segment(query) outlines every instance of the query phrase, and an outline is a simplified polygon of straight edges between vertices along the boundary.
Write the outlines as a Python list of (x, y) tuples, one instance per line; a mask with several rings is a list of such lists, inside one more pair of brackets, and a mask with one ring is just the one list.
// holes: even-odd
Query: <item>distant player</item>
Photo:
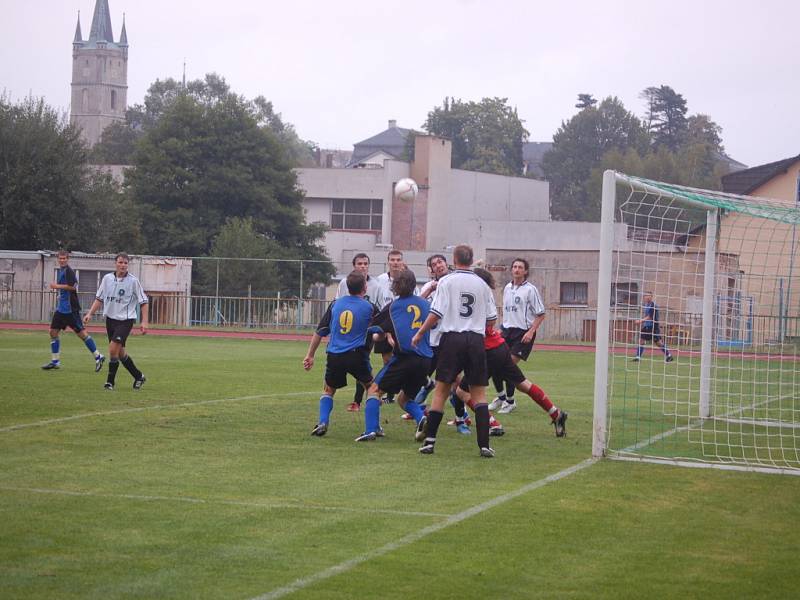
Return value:
[[(365, 253), (358, 253), (353, 257), (352, 262), (354, 270), (362, 272), (366, 278), (366, 291), (363, 298), (374, 304), (383, 299), (379, 297), (382, 292), (382, 289), (377, 280), (369, 275), (370, 257)], [(351, 412), (356, 412), (360, 411), (365, 389), (361, 385), (356, 384), (353, 402), (347, 406), (347, 410)], [(336, 292), (336, 299), (349, 295), (346, 278), (341, 280)]]
[[(527, 360), (533, 346), (537, 331), (545, 317), (545, 309), (539, 290), (528, 280), (529, 272), (529, 264), (526, 259), (516, 257), (511, 265), (512, 281), (505, 286), (503, 294), (503, 317), (502, 334), (509, 347), (515, 364), (522, 360)], [(497, 410), (500, 414), (510, 413), (516, 408), (514, 396), (515, 384), (495, 377), (493, 381), (498, 395), (489, 405), (489, 410)]]
[(323, 337), (330, 336), (327, 348), (327, 357), (322, 396), (319, 402), (319, 420), (311, 432), (312, 436), (324, 436), (327, 432), (333, 407), (333, 400), (336, 390), (347, 385), (347, 374), (352, 376), (367, 390), (373, 381), (369, 355), (369, 351), (367, 338), (371, 320), (376, 311), (374, 305), (363, 298), (366, 291), (366, 277), (362, 271), (352, 271), (346, 279), (349, 294), (333, 302), (324, 315), (311, 339), (307, 353), (303, 361), (304, 370), (309, 370), (313, 367), (315, 354)]
[(411, 339), (430, 313), (427, 300), (413, 294), (416, 287), (416, 278), (412, 271), (406, 270), (401, 272), (392, 281), (392, 291), (398, 297), (382, 309), (380, 313), (373, 318), (372, 325), (393, 336), (394, 340), (393, 356), (376, 376), (370, 389), (365, 413), (366, 431), (355, 441), (368, 441), (376, 439), (380, 430), (380, 396), (382, 392), (397, 394), (397, 403), (412, 416), (417, 424), (417, 432), (424, 431), (426, 418), (421, 406), (413, 401), (414, 395), (426, 382), (433, 353), (430, 347), (428, 335), (423, 335), (416, 345), (412, 345)]
[[(564, 437), (566, 433), (565, 423), (569, 414), (554, 405), (543, 390), (526, 378), (511, 355), (509, 347), (498, 331), (492, 328), (487, 328), (485, 342), (487, 365), (489, 377), (498, 377), (510, 382), (519, 390), (526, 394), (547, 413), (555, 429), (555, 437)], [(495, 286), (494, 278), (490, 272), (481, 268), (475, 268), (475, 273), (484, 280), (492, 290)], [(468, 395), (468, 390), (462, 381), (459, 398), (469, 405), (471, 401)]]
[(651, 341), (661, 350), (665, 357), (665, 362), (670, 362), (675, 360), (663, 342), (660, 329), (660, 315), (659, 310), (653, 299), (653, 294), (650, 290), (643, 293), (643, 317), (636, 322), (640, 325), (640, 338), (635, 357), (631, 360), (639, 361), (643, 355), (646, 343)]
[(141, 311), (140, 329), (143, 335), (147, 333), (149, 322), (149, 308), (148, 299), (138, 279), (128, 272), (129, 256), (123, 252), (115, 257), (115, 272), (104, 276), (97, 291), (95, 300), (84, 318), (84, 323), (88, 323), (94, 313), (102, 306), (106, 321), (106, 326), (109, 342), (109, 361), (107, 381), (104, 385), (105, 389), (114, 390), (116, 375), (120, 362), (134, 378), (133, 389), (139, 391), (147, 379), (136, 366), (126, 349), (126, 341), (137, 319), (137, 308)]
[(99, 372), (102, 368), (105, 358), (98, 350), (94, 341), (85, 329), (81, 317), (81, 308), (77, 293), (78, 280), (74, 270), (68, 265), (69, 253), (63, 249), (57, 252), (58, 269), (55, 282), (50, 283), (50, 289), (58, 290), (58, 299), (56, 309), (52, 318), (49, 333), (50, 337), (51, 361), (41, 367), (45, 370), (60, 369), (60, 332), (68, 327), (72, 329), (78, 337), (82, 339), (88, 350), (93, 354), (95, 362), (95, 372)]
[(424, 323), (414, 336), (412, 343), (417, 345), (431, 328), (437, 324), (441, 332), (436, 370), (436, 385), (429, 413), (423, 446), (418, 451), (423, 454), (434, 454), (437, 432), (443, 416), (444, 405), (450, 393), (451, 385), (462, 371), (475, 405), (475, 419), (480, 456), (488, 458), (494, 457), (494, 452), (489, 445), (489, 413), (485, 397), (485, 392), (488, 381), (484, 340), (486, 328), (494, 324), (497, 316), (493, 295), (489, 287), (470, 268), (473, 261), (473, 252), (471, 246), (459, 245), (454, 249), (453, 260), (456, 270), (438, 281), (436, 296), (431, 305), (431, 311)]

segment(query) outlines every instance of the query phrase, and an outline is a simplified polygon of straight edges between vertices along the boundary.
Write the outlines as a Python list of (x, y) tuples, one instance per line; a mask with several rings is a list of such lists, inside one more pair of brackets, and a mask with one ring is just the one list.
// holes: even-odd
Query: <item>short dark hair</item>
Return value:
[(128, 254), (123, 252), (119, 252), (115, 257), (115, 261), (121, 258), (125, 259), (126, 261), (130, 262), (130, 258)]
[(447, 260), (445, 256), (441, 254), (433, 254), (427, 258), (427, 266), (430, 268), (434, 259), (440, 259), (447, 263)]
[(370, 260), (369, 256), (365, 253), (358, 253), (353, 257), (352, 261), (352, 265), (355, 266), (357, 260), (359, 259), (366, 258), (369, 264)]
[(413, 295), (416, 285), (416, 278), (414, 272), (407, 268), (406, 270), (402, 271), (393, 279), (391, 287), (393, 293), (402, 298), (403, 298)]
[(455, 246), (453, 253), (453, 259), (456, 265), (467, 266), (473, 265), (472, 264), (474, 256), (473, 254), (473, 250), (470, 246), (463, 244)]
[(398, 255), (402, 257), (403, 257), (403, 252), (399, 250), (395, 249), (393, 249), (389, 251), (387, 255), (387, 260), (388, 258), (389, 257)]
[(494, 277), (489, 271), (481, 267), (475, 267), (474, 270), (475, 274), (479, 276), (493, 291), (496, 286)]
[(59, 249), (56, 253), (57, 258), (58, 257), (63, 256), (69, 256), (70, 252), (64, 249)]
[(530, 272), (530, 269), (529, 262), (525, 259), (521, 257), (516, 257), (512, 262), (512, 268), (514, 263), (519, 262), (523, 264), (525, 268), (526, 276), (528, 276)]
[(357, 295), (361, 293), (365, 290), (366, 282), (366, 277), (361, 271), (352, 271), (347, 277), (346, 282), (349, 294), (352, 295)]

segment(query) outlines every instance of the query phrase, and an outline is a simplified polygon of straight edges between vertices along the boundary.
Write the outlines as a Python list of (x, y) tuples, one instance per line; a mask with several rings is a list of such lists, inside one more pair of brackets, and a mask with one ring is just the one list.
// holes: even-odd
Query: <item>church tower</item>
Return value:
[(127, 78), (128, 44), (124, 17), (119, 42), (114, 43), (108, 0), (96, 0), (90, 33), (87, 41), (82, 39), (79, 14), (73, 42), (73, 57), (70, 122), (81, 128), (84, 140), (91, 146), (97, 143), (105, 127), (116, 121), (124, 122), (127, 105)]

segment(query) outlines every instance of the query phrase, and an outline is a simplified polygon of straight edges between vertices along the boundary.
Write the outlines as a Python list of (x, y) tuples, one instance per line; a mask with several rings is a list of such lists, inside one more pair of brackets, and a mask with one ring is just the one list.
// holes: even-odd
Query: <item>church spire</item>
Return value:
[(125, 21), (125, 13), (123, 13), (123, 21), (120, 38), (119, 43), (120, 46), (128, 46), (128, 42)]
[(113, 34), (109, 8), (108, 4), (108, 0), (96, 0), (96, 2), (91, 27), (89, 41), (104, 41), (113, 43)]
[(82, 41), (82, 35), (80, 23), (80, 11), (78, 11), (78, 18), (73, 43), (81, 43)]

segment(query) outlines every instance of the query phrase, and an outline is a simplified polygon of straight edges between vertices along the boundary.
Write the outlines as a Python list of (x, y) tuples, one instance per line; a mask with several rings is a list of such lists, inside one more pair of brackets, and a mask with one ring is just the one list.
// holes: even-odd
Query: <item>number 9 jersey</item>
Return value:
[(493, 294), (489, 287), (480, 277), (470, 270), (459, 269), (448, 274), (438, 281), (437, 292), (429, 310), (441, 318), (438, 327), (442, 333), (471, 331), (484, 336), (487, 323), (497, 319), (497, 311)]
[(367, 343), (367, 336), (371, 320), (376, 311), (375, 307), (368, 301), (359, 296), (348, 295), (338, 299), (331, 304), (318, 325), (317, 332), (320, 337), (330, 336), (326, 353), (339, 354), (366, 347)]

